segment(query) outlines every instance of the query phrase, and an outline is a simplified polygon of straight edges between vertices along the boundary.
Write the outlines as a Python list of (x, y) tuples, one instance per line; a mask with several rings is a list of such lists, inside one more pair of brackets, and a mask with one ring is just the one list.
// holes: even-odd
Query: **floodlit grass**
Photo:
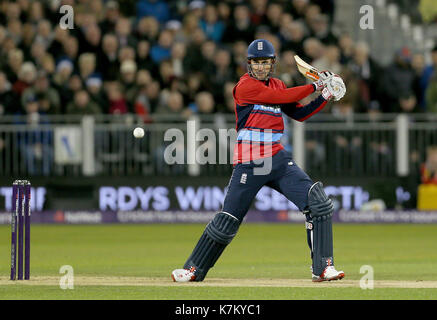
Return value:
[[(30, 283), (9, 281), (10, 263), (10, 230), (8, 226), (0, 226), (0, 299), (145, 299), (149, 300), (246, 299), (261, 300), (318, 299), (437, 299), (437, 288), (419, 288), (421, 282), (437, 281), (437, 251), (434, 246), (437, 241), (437, 225), (353, 225), (339, 224), (334, 226), (334, 242), (335, 266), (346, 272), (345, 287), (341, 286), (341, 281), (320, 284), (313, 287), (311, 281), (309, 250), (306, 241), (306, 231), (302, 225), (286, 224), (243, 224), (237, 235), (202, 284), (174, 284), (170, 278), (171, 271), (182, 266), (204, 229), (205, 225), (193, 224), (184, 225), (164, 224), (149, 225), (32, 225), (31, 278), (42, 280)], [(57, 282), (63, 275), (58, 272), (63, 265), (71, 265), (74, 270), (74, 276), (83, 278), (104, 277), (111, 279), (132, 277), (163, 280), (160, 286), (135, 284), (99, 285), (85, 285), (76, 282), (73, 290), (62, 290)], [(260, 279), (307, 279), (310, 287), (254, 286), (218, 286), (208, 285), (208, 281), (219, 279)], [(373, 267), (375, 281), (404, 281), (418, 284), (418, 288), (399, 288), (377, 287), (372, 290), (361, 290), (358, 284), (361, 278), (367, 274), (360, 274), (360, 269), (364, 264)], [(50, 284), (44, 283), (45, 277), (52, 280)]]

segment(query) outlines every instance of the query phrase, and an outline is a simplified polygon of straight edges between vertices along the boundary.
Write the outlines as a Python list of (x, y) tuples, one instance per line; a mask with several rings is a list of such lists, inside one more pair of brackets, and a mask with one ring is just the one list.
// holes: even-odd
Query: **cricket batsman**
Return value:
[[(343, 271), (337, 271), (334, 267), (332, 223), (333, 204), (324, 191), (322, 183), (313, 181), (303, 170), (299, 168), (280, 143), (284, 128), (282, 112), (298, 121), (304, 121), (324, 108), (331, 99), (337, 101), (345, 95), (346, 87), (340, 77), (328, 71), (321, 72), (320, 79), (310, 84), (287, 89), (283, 82), (273, 76), (276, 59), (274, 47), (268, 40), (258, 39), (250, 44), (247, 51), (247, 62), (248, 72), (242, 76), (234, 88), (233, 95), (235, 103), (236, 127), (238, 134), (234, 150), (234, 167), (222, 208), (208, 224), (182, 269), (175, 269), (171, 275), (173, 280), (179, 282), (202, 281), (235, 236), (253, 200), (260, 189), (266, 185), (281, 193), (298, 207), (306, 217), (307, 240), (312, 258), (312, 281), (317, 282), (342, 279), (345, 275)], [(322, 93), (306, 106), (297, 102), (317, 91)]]

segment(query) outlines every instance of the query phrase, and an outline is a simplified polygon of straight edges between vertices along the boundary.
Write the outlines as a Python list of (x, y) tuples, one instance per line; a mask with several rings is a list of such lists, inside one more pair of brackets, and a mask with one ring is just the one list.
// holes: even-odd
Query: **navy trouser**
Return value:
[(283, 149), (273, 156), (271, 166), (271, 170), (268, 174), (260, 175), (255, 175), (254, 172), (255, 167), (264, 166), (261, 164), (249, 163), (237, 164), (234, 168), (225, 198), (222, 211), (230, 214), (242, 221), (258, 191), (265, 185), (270, 187), (283, 194), (286, 198), (292, 202), (302, 211), (306, 208), (308, 201), (308, 192), (313, 183), (307, 174), (294, 163), (290, 154)]

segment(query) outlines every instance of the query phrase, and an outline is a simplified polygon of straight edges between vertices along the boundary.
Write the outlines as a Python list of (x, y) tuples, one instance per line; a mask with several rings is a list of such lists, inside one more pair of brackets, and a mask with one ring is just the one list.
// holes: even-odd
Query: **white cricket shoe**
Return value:
[(327, 266), (324, 270), (320, 276), (315, 276), (317, 275), (312, 274), (312, 281), (314, 282), (318, 282), (335, 280), (339, 280), (345, 277), (345, 273), (342, 271), (338, 271), (333, 267), (335, 266)]
[(171, 276), (174, 282), (185, 282), (194, 281), (196, 277), (195, 274), (195, 270), (197, 270), (193, 267), (189, 269), (176, 269), (172, 272)]

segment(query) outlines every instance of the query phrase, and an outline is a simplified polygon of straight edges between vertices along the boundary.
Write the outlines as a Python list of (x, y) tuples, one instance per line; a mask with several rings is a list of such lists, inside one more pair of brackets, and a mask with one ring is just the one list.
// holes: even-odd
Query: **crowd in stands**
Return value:
[[(335, 10), (335, 0), (302, 0), (276, 1), (258, 0), (238, 1), (234, 0), (222, 1), (181, 0), (175, 1), (151, 0), (108, 0), (65, 0), (49, 1), (7, 0), (0, 3), (0, 114), (25, 114), (37, 110), (42, 114), (140, 114), (146, 122), (150, 114), (182, 114), (234, 113), (232, 88), (246, 69), (246, 50), (249, 43), (256, 38), (265, 38), (273, 43), (277, 51), (276, 75), (290, 87), (308, 82), (297, 72), (293, 56), (297, 53), (305, 60), (322, 70), (328, 69), (343, 76), (348, 89), (347, 94), (339, 103), (331, 103), (324, 112), (337, 114), (381, 112), (437, 112), (437, 48), (432, 51), (432, 65), (426, 65), (423, 54), (413, 53), (408, 47), (400, 48), (390, 66), (381, 66), (370, 54), (366, 43), (356, 43), (348, 33), (335, 34), (332, 27)], [(74, 28), (64, 30), (59, 23), (63, 15), (59, 11), (61, 4), (74, 7)]]

